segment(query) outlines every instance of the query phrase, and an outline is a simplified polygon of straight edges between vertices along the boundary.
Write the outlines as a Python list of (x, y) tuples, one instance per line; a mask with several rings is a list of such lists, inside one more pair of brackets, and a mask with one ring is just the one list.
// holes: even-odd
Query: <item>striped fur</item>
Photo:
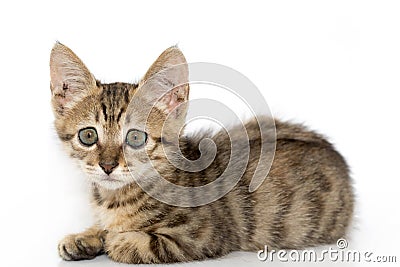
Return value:
[[(141, 116), (141, 109), (127, 114), (129, 103), (142, 84), (113, 83), (103, 84), (95, 79), (71, 50), (60, 44), (56, 44), (51, 55), (51, 86), (56, 130), (67, 151), (72, 158), (76, 159), (91, 181), (91, 198), (97, 221), (95, 225), (81, 233), (67, 236), (59, 243), (59, 255), (66, 260), (90, 259), (105, 252), (113, 260), (126, 263), (166, 263), (199, 260), (218, 257), (237, 250), (256, 251), (265, 247), (302, 249), (306, 247), (330, 243), (345, 235), (353, 212), (353, 194), (348, 168), (344, 160), (331, 144), (321, 136), (299, 125), (275, 121), (277, 138), (274, 162), (267, 178), (255, 192), (249, 194), (248, 187), (258, 161), (261, 147), (259, 124), (254, 120), (248, 121), (245, 126), (249, 137), (242, 145), (250, 143), (250, 159), (245, 172), (241, 179), (230, 192), (218, 200), (203, 206), (187, 208), (172, 206), (154, 199), (133, 181), (123, 154), (123, 123)], [(170, 164), (165, 154), (171, 144), (169, 137), (161, 137), (161, 125), (167, 116), (162, 107), (151, 113), (148, 140), (145, 149), (155, 167), (168, 180), (176, 184), (191, 187), (204, 185), (217, 179), (223, 172), (230, 158), (230, 138), (224, 130), (213, 134), (205, 132), (180, 137), (180, 147), (182, 154), (191, 161), (200, 157), (199, 142), (206, 137), (213, 139), (217, 146), (218, 152), (212, 164), (200, 172), (190, 172), (179, 169)], [(167, 50), (156, 61), (145, 76), (145, 80), (165, 65), (185, 62), (182, 53), (174, 47)], [(99, 140), (97, 144), (87, 148), (78, 142), (77, 134), (80, 129), (89, 126), (97, 129)], [(133, 172), (144, 172), (148, 163), (133, 152), (128, 155), (134, 159)], [(118, 165), (107, 178), (99, 166), (99, 162), (113, 162)], [(157, 184), (149, 184), (145, 191), (160, 190)], [(188, 94), (188, 88), (182, 88), (178, 93)], [(176, 100), (187, 100), (186, 94)], [(238, 130), (234, 128), (229, 132), (235, 134)]]

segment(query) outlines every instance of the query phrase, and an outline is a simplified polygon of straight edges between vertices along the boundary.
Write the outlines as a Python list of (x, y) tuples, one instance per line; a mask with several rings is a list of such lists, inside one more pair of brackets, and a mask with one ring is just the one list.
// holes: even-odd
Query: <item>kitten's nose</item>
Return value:
[(99, 165), (107, 175), (111, 174), (112, 172), (119, 164), (119, 163), (114, 161), (112, 162), (100, 162)]

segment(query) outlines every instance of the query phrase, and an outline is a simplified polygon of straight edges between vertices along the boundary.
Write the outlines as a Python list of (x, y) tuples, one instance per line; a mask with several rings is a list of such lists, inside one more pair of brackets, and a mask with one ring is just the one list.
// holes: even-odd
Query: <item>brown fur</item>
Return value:
[[(139, 84), (116, 83), (104, 84), (98, 82), (71, 50), (57, 42), (51, 54), (51, 86), (56, 129), (69, 154), (78, 161), (92, 183), (92, 202), (97, 220), (94, 226), (79, 234), (66, 236), (59, 244), (59, 255), (66, 260), (90, 259), (104, 252), (113, 260), (126, 263), (163, 263), (187, 261), (218, 257), (237, 250), (256, 251), (267, 245), (276, 248), (301, 248), (330, 243), (345, 235), (353, 212), (353, 196), (348, 167), (339, 153), (321, 136), (301, 126), (263, 118), (259, 125), (254, 119), (245, 124), (249, 137), (243, 141), (243, 146), (250, 144), (250, 160), (244, 175), (230, 192), (218, 200), (206, 205), (187, 208), (172, 206), (161, 202), (148, 195), (132, 180), (127, 165), (139, 172), (146, 169), (148, 162), (134, 150), (127, 152), (129, 164), (123, 157), (123, 122), (134, 120), (141, 116), (140, 109), (127, 112), (129, 103), (140, 87), (155, 74), (167, 66), (187, 63), (177, 47), (169, 48), (159, 57)], [(164, 97), (149, 116), (148, 141), (144, 148), (156, 168), (165, 178), (173, 183), (190, 187), (204, 185), (218, 178), (226, 167), (230, 159), (230, 140), (225, 130), (212, 135), (206, 132), (181, 137), (179, 141), (182, 154), (187, 158), (193, 160), (200, 158), (199, 141), (208, 136), (217, 144), (218, 152), (212, 164), (201, 172), (188, 172), (175, 168), (166, 158), (165, 152), (169, 150), (171, 136), (161, 137), (161, 124), (170, 110), (169, 103), (184, 103), (188, 99), (189, 87), (184, 85)], [(276, 148), (274, 161), (267, 178), (255, 192), (249, 193), (248, 187), (258, 161), (261, 144), (259, 127), (269, 127), (276, 124)], [(98, 143), (91, 147), (84, 147), (78, 141), (77, 132), (87, 126), (96, 127), (99, 137)], [(99, 162), (113, 162), (119, 164), (110, 176), (121, 181), (116, 183), (104, 181), (104, 174), (99, 166)], [(170, 130), (183, 124), (187, 107), (183, 105), (178, 112)], [(181, 79), (169, 81), (175, 85), (187, 79), (186, 68), (180, 73)], [(157, 184), (149, 183), (147, 190), (161, 190)], [(239, 129), (232, 128), (230, 134), (239, 134)], [(177, 200), (188, 196), (176, 196)], [(138, 96), (145, 106), (146, 101)]]

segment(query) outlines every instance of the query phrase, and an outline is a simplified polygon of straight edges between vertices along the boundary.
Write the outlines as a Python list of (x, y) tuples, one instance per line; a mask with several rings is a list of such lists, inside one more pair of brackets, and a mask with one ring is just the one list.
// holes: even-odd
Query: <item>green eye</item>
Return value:
[(97, 132), (95, 128), (89, 127), (90, 128), (85, 128), (80, 130), (78, 134), (79, 139), (82, 144), (87, 146), (91, 146), (97, 142), (98, 141), (98, 137)]
[(132, 129), (128, 131), (126, 138), (126, 143), (133, 148), (135, 148), (136, 149), (141, 147), (146, 143), (147, 139), (147, 135), (146, 133), (135, 129)]

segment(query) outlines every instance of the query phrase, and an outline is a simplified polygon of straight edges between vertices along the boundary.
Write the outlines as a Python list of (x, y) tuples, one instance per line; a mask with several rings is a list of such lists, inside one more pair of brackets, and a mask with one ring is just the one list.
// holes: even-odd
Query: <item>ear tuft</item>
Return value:
[(176, 46), (171, 46), (162, 53), (151, 66), (145, 75), (143, 79), (145, 81), (155, 74), (169, 67), (182, 64), (187, 64), (186, 60), (183, 54), (180, 49)]
[(80, 59), (70, 49), (59, 42), (56, 42), (51, 52), (50, 61), (50, 75), (51, 79), (50, 88), (52, 92), (52, 98), (53, 108), (57, 116), (58, 115), (63, 115), (66, 109), (70, 108), (89, 94), (96, 88), (96, 81), (94, 77)]

